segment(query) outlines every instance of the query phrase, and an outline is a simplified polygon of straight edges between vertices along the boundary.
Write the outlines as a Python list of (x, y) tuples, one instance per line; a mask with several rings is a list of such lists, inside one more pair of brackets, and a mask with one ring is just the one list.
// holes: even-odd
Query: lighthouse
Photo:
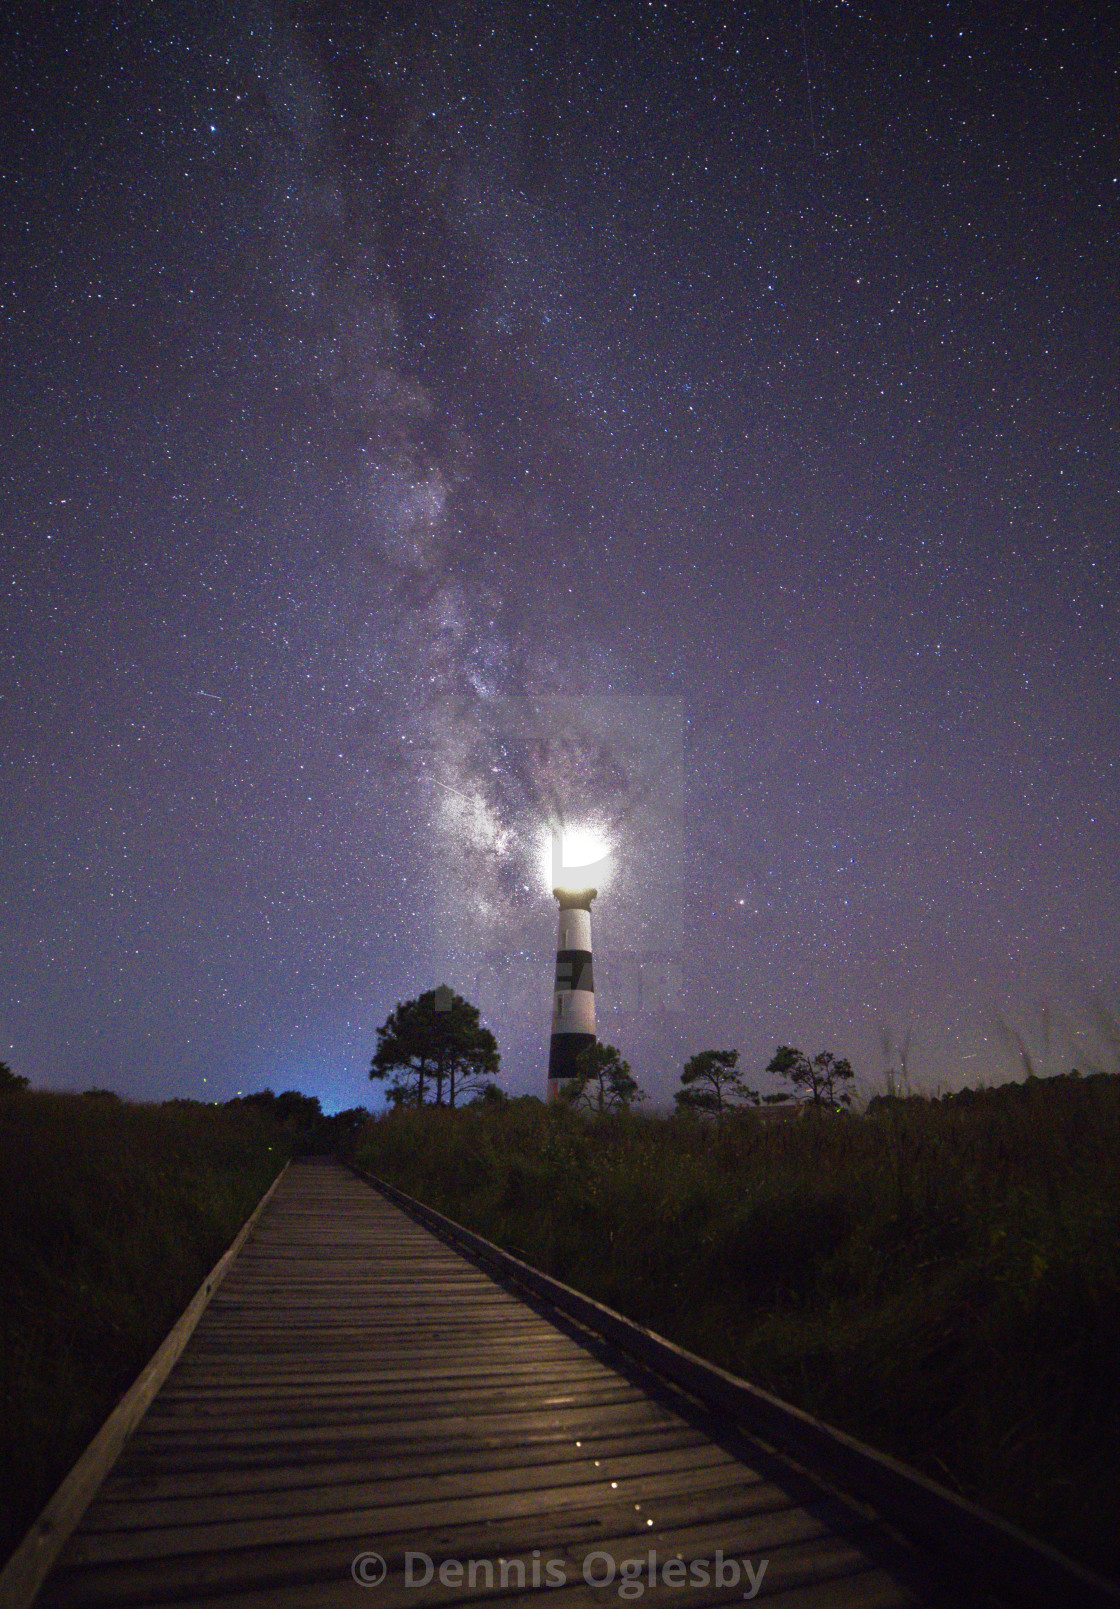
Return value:
[(569, 1081), (577, 1075), (576, 1059), (583, 1050), (596, 1042), (590, 911), (597, 890), (593, 888), (574, 891), (557, 887), (552, 891), (559, 904), (559, 920), (548, 1076), (548, 1098), (555, 1101)]

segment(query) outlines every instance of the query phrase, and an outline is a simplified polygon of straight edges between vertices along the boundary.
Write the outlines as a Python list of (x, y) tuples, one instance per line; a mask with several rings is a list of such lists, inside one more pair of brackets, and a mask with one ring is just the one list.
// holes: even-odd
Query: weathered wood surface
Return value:
[[(533, 1595), (557, 1609), (619, 1604), (620, 1579), (597, 1587), (614, 1562), (645, 1560), (642, 1597), (687, 1609), (743, 1601), (750, 1579), (678, 1586), (659, 1584), (665, 1560), (767, 1562), (756, 1601), (789, 1609), (887, 1609), (906, 1604), (967, 1603), (967, 1592), (935, 1586), (924, 1562), (864, 1513), (805, 1482), (770, 1456), (712, 1436), (703, 1419), (653, 1395), (529, 1307), (339, 1166), (309, 1163), (290, 1168), (174, 1369), (60, 1558), (37, 1602), (52, 1609), (198, 1604), (287, 1609), (374, 1604), (381, 1609)], [(408, 1585), (406, 1553), (464, 1563), (464, 1578)], [(355, 1584), (353, 1562), (373, 1552), (386, 1560), (388, 1577), (375, 1590)], [(651, 1548), (659, 1585), (647, 1585)]]

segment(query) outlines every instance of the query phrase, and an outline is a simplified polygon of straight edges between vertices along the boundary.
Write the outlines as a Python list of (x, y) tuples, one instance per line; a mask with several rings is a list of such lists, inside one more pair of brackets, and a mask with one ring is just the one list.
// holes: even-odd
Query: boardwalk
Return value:
[[(650, 1392), (504, 1289), (339, 1166), (307, 1163), (290, 1169), (151, 1409), (70, 1541), (37, 1602), (51, 1606), (239, 1605), (241, 1609), (322, 1609), (335, 1605), (396, 1609), (533, 1593), (550, 1609), (601, 1608), (643, 1598), (688, 1609), (745, 1599), (765, 1565), (755, 1602), (811, 1609), (968, 1601), (925, 1588), (915, 1560), (857, 1511), (805, 1483), (761, 1449), (744, 1448), (682, 1405)], [(380, 1575), (374, 1552), (387, 1562), (384, 1583), (363, 1589), (353, 1574)], [(642, 1579), (598, 1586), (621, 1568)]]

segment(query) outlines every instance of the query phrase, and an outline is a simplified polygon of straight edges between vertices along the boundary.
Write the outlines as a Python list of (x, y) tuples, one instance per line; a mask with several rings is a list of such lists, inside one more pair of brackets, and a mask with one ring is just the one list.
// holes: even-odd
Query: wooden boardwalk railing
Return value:
[(418, 1608), (429, 1603), (536, 1596), (550, 1609), (588, 1609), (646, 1598), (687, 1609), (751, 1598), (783, 1609), (889, 1609), (899, 1605), (989, 1603), (962, 1578), (936, 1574), (928, 1557), (839, 1493), (828, 1491), (696, 1405), (613, 1359), (608, 1345), (549, 1320), (339, 1165), (307, 1163), (289, 1168), (160, 1392), (59, 1558), (36, 1601), (47, 1609), (195, 1604), (243, 1609)]

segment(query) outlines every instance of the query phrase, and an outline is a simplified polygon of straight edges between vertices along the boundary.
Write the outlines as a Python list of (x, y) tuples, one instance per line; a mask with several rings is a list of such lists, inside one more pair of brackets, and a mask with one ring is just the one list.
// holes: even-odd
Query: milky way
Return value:
[(1111, 109), (1092, 16), (829, 6), (551, 8), (500, 4), (214, 8), (156, 5), (8, 19), (4, 229), (6, 637), (2, 722), (9, 780), (1, 1056), (37, 1083), (219, 1098), (246, 1087), (300, 1085), (335, 1105), (364, 1100), (376, 1028), (396, 1002), (444, 979), (478, 1002), (499, 1039), (510, 1089), (543, 1091), (555, 922), (541, 847), (558, 824), (599, 826), (613, 851), (594, 916), (600, 1027), (659, 1101), (696, 1050), (737, 1045), (753, 1083), (780, 1041), (848, 1055), (871, 1090), (908, 1043), (907, 1070), (924, 1088), (1115, 1062), (1118, 932), (1115, 187), (1106, 157)]

